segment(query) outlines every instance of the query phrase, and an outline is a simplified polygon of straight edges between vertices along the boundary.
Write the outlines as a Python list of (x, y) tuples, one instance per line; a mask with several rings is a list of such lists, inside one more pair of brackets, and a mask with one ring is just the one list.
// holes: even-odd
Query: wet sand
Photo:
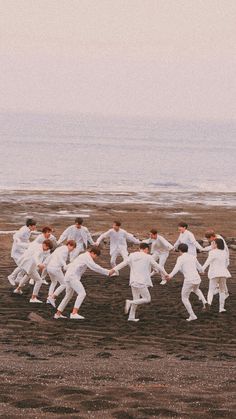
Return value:
[[(0, 291), (0, 368), (1, 374), (0, 417), (7, 418), (23, 417), (32, 418), (105, 418), (126, 419), (139, 418), (221, 418), (234, 418), (236, 414), (235, 392), (236, 388), (236, 335), (235, 331), (236, 307), (236, 252), (230, 249), (232, 279), (228, 281), (230, 296), (226, 303), (227, 313), (218, 315), (218, 300), (216, 296), (210, 313), (202, 313), (200, 305), (195, 296), (191, 298), (198, 320), (189, 324), (184, 320), (187, 316), (180, 299), (182, 280), (181, 274), (165, 287), (159, 285), (160, 279), (155, 276), (151, 303), (139, 309), (140, 323), (129, 324), (123, 312), (124, 300), (131, 295), (128, 283), (128, 268), (122, 271), (119, 278), (108, 279), (88, 271), (82, 279), (88, 293), (80, 312), (87, 318), (79, 322), (66, 320), (58, 321), (53, 320), (54, 309), (45, 305), (29, 305), (30, 287), (24, 289), (24, 296), (14, 296), (6, 277), (15, 266), (9, 255), (13, 234), (0, 235), (1, 244)], [(71, 223), (76, 215), (86, 215), (85, 222), (93, 234), (109, 229), (112, 220), (120, 218), (125, 228), (141, 238), (145, 238), (150, 228), (155, 227), (173, 243), (177, 237), (176, 224), (185, 219), (198, 239), (202, 239), (207, 228), (214, 228), (227, 238), (231, 238), (236, 230), (236, 209), (213, 206), (182, 204), (167, 207), (153, 204), (122, 204), (122, 196), (117, 204), (80, 202), (79, 196), (69, 201), (61, 194), (55, 199), (48, 201), (31, 198), (22, 194), (21, 199), (1, 200), (0, 230), (12, 231), (20, 227), (27, 216), (35, 216), (40, 227), (49, 224), (54, 226), (57, 237)], [(109, 266), (108, 248), (106, 244), (99, 262), (105, 267)], [(172, 252), (166, 265), (167, 271), (171, 270), (178, 255)], [(208, 282), (204, 275), (201, 288), (206, 296)], [(44, 284), (39, 295), (45, 300), (47, 288)], [(199, 260), (203, 262), (207, 255), (199, 254)], [(130, 251), (136, 250), (136, 246), (131, 246)]]

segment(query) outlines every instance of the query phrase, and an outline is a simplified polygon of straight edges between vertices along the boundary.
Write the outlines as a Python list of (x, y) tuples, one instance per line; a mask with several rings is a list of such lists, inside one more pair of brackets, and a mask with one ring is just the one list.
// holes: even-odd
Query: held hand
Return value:
[(168, 282), (170, 279), (171, 279), (168, 273), (167, 275), (166, 273), (165, 278)]
[(114, 268), (113, 270), (112, 268), (109, 272), (109, 276), (111, 277), (115, 272)]
[(41, 264), (39, 264), (38, 267), (40, 271), (43, 271), (45, 267), (45, 265)]

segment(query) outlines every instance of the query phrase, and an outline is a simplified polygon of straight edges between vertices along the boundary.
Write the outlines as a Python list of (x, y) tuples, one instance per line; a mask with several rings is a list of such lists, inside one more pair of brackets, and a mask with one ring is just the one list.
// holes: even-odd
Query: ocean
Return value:
[(230, 194), (231, 200), (236, 190), (235, 164), (236, 160), (236, 122), (184, 121), (129, 119), (68, 115), (4, 114), (0, 114), (0, 188), (2, 192), (14, 190), (65, 191), (88, 191), (100, 194), (110, 192), (133, 192), (140, 195), (148, 193), (151, 197), (154, 193), (201, 193)]

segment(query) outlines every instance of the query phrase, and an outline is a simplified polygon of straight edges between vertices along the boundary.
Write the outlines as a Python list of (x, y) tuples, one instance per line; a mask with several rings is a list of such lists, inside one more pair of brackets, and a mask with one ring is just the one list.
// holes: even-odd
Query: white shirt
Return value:
[(58, 247), (50, 256), (49, 260), (47, 264), (47, 271), (51, 270), (55, 270), (63, 268), (65, 271), (67, 267), (66, 263), (69, 255), (69, 250), (67, 246), (65, 245), (62, 246)]
[[(228, 247), (226, 242), (222, 236), (218, 234), (216, 234), (216, 238), (219, 238), (223, 240), (224, 244), (224, 250), (226, 254), (226, 267), (228, 267), (230, 262), (229, 248)], [(205, 252), (206, 251), (210, 251), (213, 250), (212, 246), (212, 242), (211, 245), (204, 247)]]
[(200, 276), (198, 272), (198, 271), (202, 273), (204, 272), (203, 268), (195, 256), (188, 253), (183, 253), (182, 255), (177, 258), (177, 261), (175, 266), (169, 276), (171, 278), (175, 275), (180, 271), (184, 276), (184, 283), (200, 284), (201, 280)]
[[(39, 243), (43, 243), (46, 239), (43, 233), (42, 233), (40, 234), (39, 234), (35, 240), (34, 241), (34, 242)], [(48, 240), (52, 241), (55, 246), (57, 245), (57, 240), (55, 236), (51, 234), (50, 235), (48, 239)]]
[(37, 268), (39, 264), (47, 264), (47, 261), (50, 256), (50, 250), (46, 251), (43, 250), (42, 244), (36, 244), (28, 248), (25, 252), (23, 256), (20, 258), (19, 263), (19, 267), (25, 271), (28, 274)]
[(137, 251), (129, 255), (127, 259), (122, 262), (114, 268), (117, 272), (124, 267), (128, 265), (130, 266), (130, 286), (140, 288), (147, 287), (151, 287), (153, 286), (150, 275), (153, 268), (157, 272), (164, 274), (167, 272), (155, 261), (151, 255), (141, 251)]
[(178, 249), (179, 244), (181, 244), (183, 243), (188, 245), (188, 253), (189, 253), (196, 256), (197, 254), (196, 248), (197, 249), (203, 252), (204, 248), (196, 241), (194, 234), (187, 230), (186, 230), (182, 233), (180, 233), (179, 237), (174, 246), (175, 249)]
[(81, 277), (86, 270), (88, 268), (103, 275), (108, 276), (109, 274), (109, 270), (103, 268), (99, 265), (95, 263), (91, 256), (89, 252), (85, 252), (74, 259), (74, 261), (69, 264), (65, 275), (65, 281), (70, 282), (68, 281), (73, 280), (75, 279), (80, 281)]
[(82, 226), (79, 228), (76, 227), (76, 225), (72, 225), (67, 228), (61, 235), (58, 241), (58, 245), (66, 240), (74, 240), (76, 243), (78, 247), (87, 247), (88, 242), (89, 243), (93, 245), (95, 243), (94, 242), (89, 231), (86, 227)]
[(162, 254), (167, 253), (174, 248), (174, 246), (168, 242), (165, 238), (158, 234), (157, 239), (153, 239), (149, 238), (149, 239), (143, 241), (144, 243), (151, 244), (151, 254), (157, 254), (161, 255)]
[(11, 252), (11, 256), (16, 259), (20, 257), (25, 251), (28, 248), (30, 236), (31, 234), (31, 230), (26, 225), (22, 227), (13, 235), (13, 243)]
[(206, 261), (203, 266), (204, 271), (209, 265), (208, 278), (211, 279), (218, 277), (222, 277), (229, 278), (231, 277), (231, 275), (227, 268), (227, 259), (226, 252), (223, 250), (218, 249), (214, 249), (209, 252), (209, 255)]
[(121, 250), (119, 249), (127, 249), (127, 241), (129, 241), (135, 244), (139, 244), (141, 242), (137, 239), (131, 234), (122, 229), (117, 230), (116, 232), (113, 228), (100, 235), (96, 242), (98, 246), (104, 238), (109, 238), (110, 240), (110, 252), (111, 256), (114, 252)]

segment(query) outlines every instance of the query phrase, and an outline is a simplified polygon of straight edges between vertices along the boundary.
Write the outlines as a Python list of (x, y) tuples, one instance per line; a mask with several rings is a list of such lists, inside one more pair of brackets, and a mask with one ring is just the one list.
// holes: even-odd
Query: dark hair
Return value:
[(178, 247), (178, 251), (179, 251), (183, 253), (187, 253), (188, 251), (188, 245), (184, 243), (181, 243)]
[(188, 228), (188, 224), (184, 222), (180, 222), (178, 225), (178, 227), (182, 227), (187, 229)]
[(216, 235), (214, 230), (209, 230), (205, 233), (205, 237), (208, 239), (212, 238), (210, 237), (215, 237)]
[(90, 248), (89, 251), (90, 253), (94, 253), (95, 255), (100, 256), (101, 255), (101, 251), (98, 247), (94, 246)]
[(115, 220), (113, 223), (118, 226), (120, 227), (121, 226), (121, 222), (119, 220)]
[(66, 243), (66, 245), (69, 245), (75, 248), (76, 248), (76, 244), (75, 240), (68, 240)]
[(52, 232), (52, 228), (48, 226), (44, 226), (46, 227), (43, 227), (42, 232), (43, 233)]
[(146, 243), (140, 243), (139, 248), (143, 250), (145, 249), (149, 249), (150, 248), (148, 244)]
[(52, 250), (54, 246), (53, 245), (52, 241), (48, 239), (47, 239), (43, 241), (43, 245), (44, 244), (49, 248), (47, 249)]
[(214, 240), (218, 249), (223, 250), (225, 249), (225, 246), (224, 241), (220, 238), (218, 238)]
[(153, 229), (150, 230), (150, 233), (154, 235), (155, 235), (159, 232), (157, 230), (153, 228)]
[(26, 225), (27, 227), (32, 226), (34, 226), (38, 223), (33, 219), (31, 218), (26, 220)]
[(82, 225), (84, 220), (82, 219), (84, 218), (78, 217), (75, 219), (75, 224), (77, 224)]

